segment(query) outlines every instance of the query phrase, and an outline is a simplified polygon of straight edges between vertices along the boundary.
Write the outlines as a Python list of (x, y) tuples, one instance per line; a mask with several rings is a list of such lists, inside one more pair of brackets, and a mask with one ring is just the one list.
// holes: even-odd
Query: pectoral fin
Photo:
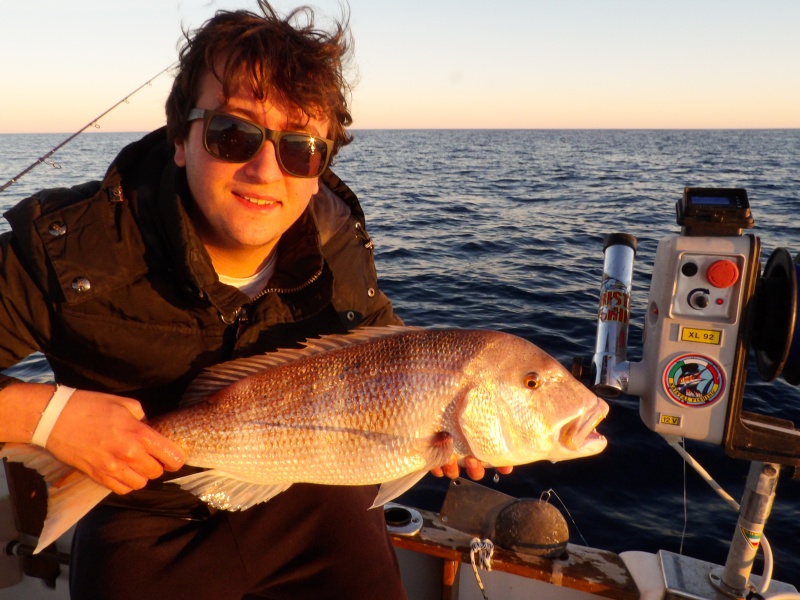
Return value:
[(382, 484), (371, 508), (376, 508), (396, 498), (411, 488), (432, 469), (440, 467), (449, 462), (453, 454), (453, 436), (446, 432), (438, 432), (428, 439), (422, 454), (426, 464), (422, 469), (405, 475), (399, 478)]
[(396, 498), (416, 484), (419, 480), (423, 478), (429, 469), (422, 469), (422, 470), (414, 472), (392, 481), (381, 484), (378, 494), (370, 508), (374, 508), (379, 507), (388, 502)]
[(268, 484), (262, 484), (246, 481), (239, 476), (219, 470), (210, 470), (167, 481), (177, 484), (214, 508), (231, 511), (245, 510), (256, 504), (267, 501), (290, 487), (292, 483)]

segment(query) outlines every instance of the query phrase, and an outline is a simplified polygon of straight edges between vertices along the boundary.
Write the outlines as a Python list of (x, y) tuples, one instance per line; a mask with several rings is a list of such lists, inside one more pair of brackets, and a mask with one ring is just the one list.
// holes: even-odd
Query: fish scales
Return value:
[[(454, 405), (471, 382), (468, 365), (488, 342), (486, 332), (436, 332), (421, 330), (412, 335), (388, 337), (311, 356), (248, 377), (223, 390), (203, 404), (161, 418), (151, 423), (156, 429), (185, 447), (189, 464), (232, 471), (264, 483), (294, 482), (300, 480), (326, 484), (369, 484), (390, 480), (409, 471), (425, 468), (423, 451), (437, 432), (453, 430)], [(467, 445), (459, 438), (455, 445), (465, 451)]]
[[(592, 455), (603, 450), (607, 442), (594, 428), (607, 415), (608, 405), (571, 376), (563, 366), (530, 342), (509, 334), (489, 331), (370, 328), (343, 335), (307, 341), (306, 348), (241, 359), (207, 370), (188, 389), (184, 407), (147, 423), (184, 448), (188, 465), (205, 469), (198, 473), (171, 480), (211, 505), (224, 510), (243, 510), (270, 499), (296, 482), (350, 485), (382, 483), (373, 506), (380, 506), (413, 486), (426, 472), (449, 461), (452, 456), (472, 456), (488, 465), (509, 466), (543, 460), (557, 461)], [(81, 472), (62, 463), (46, 450), (28, 444), (5, 444), (0, 456), (38, 470), (50, 484), (47, 518), (35, 552), (44, 549), (111, 492)]]

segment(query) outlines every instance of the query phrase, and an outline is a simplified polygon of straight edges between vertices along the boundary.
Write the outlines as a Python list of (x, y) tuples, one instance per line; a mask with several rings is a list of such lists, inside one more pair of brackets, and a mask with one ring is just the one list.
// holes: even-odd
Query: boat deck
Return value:
[[(491, 579), (497, 579), (494, 573), (506, 573), (514, 576), (515, 585), (520, 585), (520, 577), (529, 580), (532, 592), (537, 581), (547, 585), (546, 589), (552, 594), (554, 585), (564, 588), (565, 596), (569, 590), (620, 600), (633, 600), (639, 597), (639, 591), (630, 573), (620, 557), (614, 553), (568, 543), (564, 557), (552, 559), (515, 552), (495, 547), (492, 559), (492, 573), (478, 571), (491, 598)], [(470, 551), (472, 535), (446, 526), (436, 513), (419, 510), (423, 522), (420, 531), (413, 535), (390, 534), (397, 551), (411, 598), (439, 598), (449, 600), (466, 597), (459, 593), (459, 583), (469, 578), (480, 599), (481, 595), (472, 570)], [(421, 563), (420, 556), (439, 560)], [(428, 580), (437, 578), (437, 570), (440, 580), (438, 586)], [(424, 595), (417, 595), (415, 587), (424, 590)], [(438, 587), (440, 594), (429, 594)], [(501, 583), (505, 589), (509, 583)]]

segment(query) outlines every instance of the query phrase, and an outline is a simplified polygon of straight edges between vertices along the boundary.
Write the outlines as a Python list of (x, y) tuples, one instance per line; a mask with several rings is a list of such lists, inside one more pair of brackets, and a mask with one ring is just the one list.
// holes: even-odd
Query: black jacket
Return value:
[(219, 282), (209, 257), (187, 215), (185, 204), (191, 201), (183, 170), (176, 167), (163, 128), (126, 147), (111, 165), (104, 180), (66, 189), (45, 190), (25, 200), (5, 213), (13, 231), (0, 236), (0, 370), (9, 367), (37, 350), (45, 354), (58, 382), (75, 387), (138, 398), (149, 417), (175, 408), (183, 389), (204, 367), (236, 357), (296, 345), (301, 340), (321, 334), (342, 332), (360, 325), (401, 324), (388, 299), (379, 291), (371, 242), (365, 228), (364, 215), (353, 192), (328, 170), (307, 210), (279, 241), (277, 269), (266, 290), (253, 301), (239, 290)]

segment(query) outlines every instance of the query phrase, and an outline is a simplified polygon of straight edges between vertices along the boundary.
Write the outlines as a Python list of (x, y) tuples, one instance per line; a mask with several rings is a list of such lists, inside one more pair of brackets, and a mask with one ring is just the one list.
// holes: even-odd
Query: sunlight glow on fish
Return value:
[[(381, 485), (373, 506), (379, 506), (408, 490), (430, 470), (448, 462), (452, 456), (473, 456), (488, 465), (509, 466), (543, 460), (556, 461), (593, 455), (603, 450), (607, 442), (594, 428), (608, 413), (608, 405), (575, 379), (562, 365), (530, 342), (509, 334), (476, 330), (435, 330), (390, 327), (362, 329), (350, 334), (309, 340), (301, 350), (286, 350), (233, 361), (209, 369), (190, 386), (181, 409), (149, 421), (150, 426), (184, 447), (189, 465), (208, 469), (173, 481), (211, 505), (224, 510), (242, 510), (268, 500), (298, 481), (331, 485)], [(110, 492), (71, 468), (56, 461), (46, 450), (23, 444), (7, 444), (0, 455), (39, 470), (47, 480), (65, 482), (50, 488), (47, 521), (36, 551), (51, 543)]]

